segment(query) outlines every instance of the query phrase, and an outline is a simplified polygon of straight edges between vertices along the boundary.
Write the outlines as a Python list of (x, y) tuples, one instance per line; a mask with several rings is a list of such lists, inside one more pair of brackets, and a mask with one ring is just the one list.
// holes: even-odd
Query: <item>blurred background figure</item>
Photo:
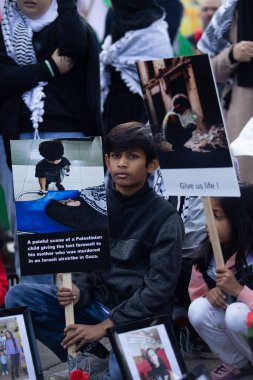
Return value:
[(205, 30), (212, 18), (214, 14), (221, 5), (221, 0), (203, 0), (200, 5), (199, 12), (199, 16), (201, 24), (202, 27), (199, 28), (194, 31), (194, 33), (188, 36), (187, 37), (189, 41), (195, 50), (197, 49), (197, 44), (203, 33), (203, 30)]
[[(215, 14), (208, 26), (205, 30), (197, 46), (202, 53), (209, 53), (212, 58), (212, 62), (215, 76), (217, 82), (222, 84), (221, 97), (222, 108), (227, 128), (228, 136), (230, 142), (237, 138), (241, 130), (253, 115), (253, 60), (253, 26), (252, 22), (253, 14), (253, 0), (228, 0)], [(248, 156), (238, 156), (241, 179), (253, 183), (253, 158)]]
[[(182, 17), (183, 17), (183, 5), (181, 1), (182, 0), (157, 0), (157, 4), (162, 7), (165, 13), (165, 19), (168, 25), (168, 31), (171, 43), (172, 45), (178, 31)], [(112, 7), (111, 6), (108, 10), (106, 17), (104, 39), (111, 31), (112, 23), (114, 22), (115, 14), (115, 13)], [(79, 0), (80, 2), (86, 0)]]
[(143, 101), (142, 94), (135, 62), (139, 60), (149, 60), (167, 57), (172, 57), (172, 49), (168, 32), (168, 27), (167, 23), (164, 19), (165, 15), (164, 10), (155, 0), (112, 0), (112, 5), (114, 13), (113, 19), (111, 23), (110, 33), (104, 41), (100, 55), (101, 83), (104, 128), (108, 133), (115, 125), (134, 120), (145, 123), (147, 118)]

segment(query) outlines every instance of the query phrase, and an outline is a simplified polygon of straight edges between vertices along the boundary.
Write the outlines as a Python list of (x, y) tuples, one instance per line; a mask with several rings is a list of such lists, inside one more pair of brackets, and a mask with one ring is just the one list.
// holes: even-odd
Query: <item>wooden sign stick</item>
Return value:
[(224, 260), (218, 235), (216, 227), (212, 208), (211, 206), (210, 197), (202, 197), (203, 207), (204, 205), (204, 210), (210, 238), (211, 243), (217, 267), (220, 266), (220, 267), (224, 266)]
[[(75, 369), (76, 369), (76, 363), (75, 359), (77, 355), (77, 354), (75, 350), (76, 347), (75, 344), (68, 347), (68, 362), (69, 372), (70, 372)], [(72, 303), (66, 306), (65, 307), (65, 318), (66, 326), (74, 323), (74, 312), (73, 301)], [(72, 289), (72, 278), (71, 273), (63, 273), (63, 286)]]

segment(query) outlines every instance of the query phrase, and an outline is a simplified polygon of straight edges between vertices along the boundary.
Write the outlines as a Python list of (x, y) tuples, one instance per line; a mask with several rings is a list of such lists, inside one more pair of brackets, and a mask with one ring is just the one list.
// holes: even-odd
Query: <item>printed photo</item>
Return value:
[(212, 73), (207, 54), (200, 56), (184, 57), (155, 61), (139, 62), (138, 67), (144, 94), (145, 102), (148, 110), (150, 123), (155, 140), (161, 168), (198, 168), (231, 167), (232, 165), (226, 134), (216, 93), (216, 89), (212, 79)]
[[(88, 262), (86, 268), (94, 269), (99, 262), (102, 252), (108, 252), (108, 230), (107, 211), (101, 137), (90, 137), (81, 139), (16, 140), (11, 141), (11, 145), (14, 191), (16, 206), (17, 229), (21, 259), (21, 268), (22, 274), (37, 269), (33, 274), (38, 273), (40, 267), (45, 274), (53, 270), (57, 271), (57, 265), (60, 261), (67, 268), (70, 263), (78, 265), (75, 269), (79, 270), (80, 259)], [(22, 265), (24, 258), (27, 265)], [(48, 264), (52, 264), (51, 269)]]
[[(170, 326), (165, 318), (157, 319), (156, 323), (150, 323), (146, 320), (136, 323), (123, 325), (118, 327), (112, 328), (109, 336), (111, 340), (125, 375), (127, 379), (152, 380), (176, 380), (181, 379), (186, 370)], [(138, 328), (142, 323), (144, 327)]]
[[(150, 126), (155, 142), (160, 165), (164, 176), (166, 177), (166, 170), (174, 170), (178, 175), (178, 189), (183, 191), (181, 179), (187, 180), (193, 174), (193, 189), (195, 193), (184, 195), (215, 195), (215, 190), (221, 191), (224, 186), (228, 187), (226, 181), (233, 182), (235, 178), (233, 163), (231, 157), (217, 91), (208, 55), (198, 55), (148, 61), (138, 61), (137, 66)], [(203, 178), (204, 182), (200, 183), (198, 178)], [(171, 194), (176, 193), (175, 188)], [(225, 175), (226, 180), (221, 179)], [(238, 193), (238, 189), (234, 191)]]
[(34, 362), (25, 324), (23, 313), (19, 314), (19, 313), (12, 315), (14, 313), (10, 313), (10, 316), (6, 316), (8, 313), (8, 309), (4, 310), (5, 316), (2, 317), (3, 310), (0, 314), (0, 372), (4, 379), (9, 380), (19, 379), (20, 380), (35, 380), (37, 379)]

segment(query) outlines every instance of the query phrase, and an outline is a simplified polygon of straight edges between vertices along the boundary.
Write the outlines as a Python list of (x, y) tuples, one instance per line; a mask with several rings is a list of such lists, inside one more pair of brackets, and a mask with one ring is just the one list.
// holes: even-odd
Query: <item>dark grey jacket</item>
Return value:
[(183, 225), (179, 216), (172, 206), (160, 196), (154, 194), (152, 189), (146, 184), (143, 188), (132, 196), (126, 198), (114, 189), (108, 190), (107, 197), (110, 239), (111, 270), (97, 272), (73, 274), (73, 280), (81, 290), (80, 302), (77, 307), (83, 306), (93, 298), (97, 299), (111, 310), (111, 318), (115, 324), (124, 323), (161, 314), (170, 314), (172, 310), (172, 298), (180, 270), (183, 234)]

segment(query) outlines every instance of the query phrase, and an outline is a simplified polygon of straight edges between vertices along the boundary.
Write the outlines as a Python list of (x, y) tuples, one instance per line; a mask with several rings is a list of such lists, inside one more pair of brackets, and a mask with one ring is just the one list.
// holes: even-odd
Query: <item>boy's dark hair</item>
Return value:
[(49, 161), (54, 161), (59, 159), (63, 156), (64, 152), (64, 148), (61, 140), (51, 140), (49, 141), (44, 141), (40, 143), (39, 147), (39, 151), (40, 155)]
[(185, 94), (180, 94), (182, 93), (175, 95), (172, 100), (172, 104), (175, 108), (175, 105), (179, 104), (185, 107), (190, 108), (191, 108), (191, 105), (188, 98)]
[(146, 156), (147, 162), (147, 166), (153, 159), (157, 158), (154, 142), (150, 128), (141, 123), (135, 121), (117, 125), (109, 132), (105, 138), (104, 145), (104, 149), (105, 153), (109, 155), (111, 152), (120, 153), (120, 152), (138, 148), (143, 150)]
[[(220, 197), (218, 198), (220, 205), (224, 212), (224, 213), (228, 220), (231, 228), (231, 239), (229, 245), (223, 253), (226, 262), (235, 252), (236, 254), (235, 264), (237, 270), (243, 271), (244, 276), (243, 280), (248, 277), (247, 263), (245, 257), (247, 252), (253, 252), (253, 184), (243, 182), (239, 182), (241, 195), (240, 197)], [(204, 272), (209, 264), (212, 256), (212, 250), (210, 244), (208, 249), (208, 241), (200, 252), (200, 257), (197, 261), (197, 266), (201, 272)]]

